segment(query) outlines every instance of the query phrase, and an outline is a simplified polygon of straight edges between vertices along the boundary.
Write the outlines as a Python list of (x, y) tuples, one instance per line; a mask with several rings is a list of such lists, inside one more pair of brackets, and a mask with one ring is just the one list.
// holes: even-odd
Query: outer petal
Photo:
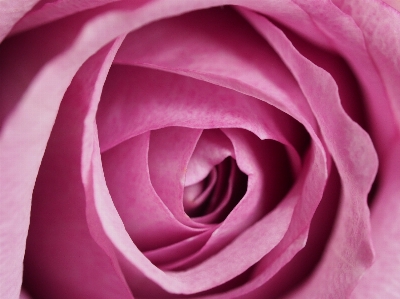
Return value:
[(31, 8), (40, 0), (16, 0), (14, 1), (1, 1), (0, 4), (0, 43), (5, 38), (11, 29), (20, 18), (27, 12), (31, 10)]
[[(81, 52), (82, 56), (78, 58), (74, 56), (73, 51), (77, 52), (80, 46), (66, 52), (63, 56), (51, 60), (58, 54), (70, 46), (84, 20), (76, 20), (75, 24), (67, 29), (63, 28), (63, 34), (57, 33), (57, 27), (48, 27), (6, 40), (1, 45), (0, 66), (0, 120), (2, 124), (0, 139), (1, 233), (1, 261), (0, 274), (1, 279), (0, 296), (6, 298), (18, 298), (22, 275), (22, 262), (25, 250), (25, 243), (28, 230), (32, 191), (40, 164), (52, 126), (54, 122), (62, 96), (73, 76), (83, 61), (98, 48), (89, 47)], [(1, 5), (12, 2), (2, 0)], [(57, 78), (57, 84), (53, 84), (53, 78)], [(47, 38), (56, 35), (54, 39)]]
[(65, 95), (50, 139), (48, 143), (33, 195), (32, 218), (28, 237), (24, 271), (26, 288), (37, 298), (117, 298), (131, 299), (132, 295), (120, 270), (108, 257), (93, 239), (88, 230), (85, 209), (85, 195), (80, 173), (81, 165), (82, 129), (88, 105), (85, 103), (100, 90), (120, 42), (113, 44), (104, 48), (93, 56), (82, 66), (69, 87)]
[(397, 135), (400, 131), (400, 102), (399, 98), (400, 90), (400, 85), (397, 83), (400, 82), (400, 42), (399, 38), (400, 30), (400, 12), (378, 0), (361, 1), (357, 0), (335, 0), (334, 3), (345, 13), (354, 19), (355, 24), (360, 28), (361, 34), (365, 42), (365, 46), (370, 57), (382, 81), (384, 89), (396, 123), (397, 123)]
[[(400, 267), (399, 251), (400, 225), (399, 220), (400, 208), (399, 204), (400, 192), (398, 181), (400, 176), (399, 169), (400, 162), (399, 157), (400, 148), (399, 144), (400, 136), (400, 102), (399, 98), (400, 88), (398, 83), (400, 79), (400, 43), (398, 38), (400, 30), (400, 13), (381, 2), (373, 0), (369, 1), (367, 6), (365, 2), (347, 0), (349, 1), (334, 1), (343, 11), (352, 17), (361, 31), (371, 60), (374, 64), (385, 91), (386, 99), (372, 98), (371, 118), (375, 120), (373, 125), (378, 127), (374, 139), (380, 155), (381, 165), (378, 177), (378, 189), (373, 200), (371, 220), (372, 230), (372, 238), (376, 251), (376, 260), (372, 267), (361, 280), (354, 292), (352, 298), (375, 298), (379, 297), (396, 298), (400, 297), (400, 285), (397, 279)], [(389, 104), (386, 115), (381, 117), (382, 109), (381, 104)], [(396, 9), (400, 10), (399, 1), (386, 1)]]
[[(269, 41), (279, 54), (298, 81), (301, 88), (307, 98), (320, 126), (323, 137), (334, 160), (343, 183), (342, 200), (334, 233), (327, 248), (322, 262), (308, 284), (304, 284), (300, 291), (295, 293), (294, 297), (315, 298), (334, 298), (348, 296), (365, 268), (369, 267), (372, 259), (372, 251), (369, 236), (369, 216), (366, 203), (368, 193), (377, 169), (377, 159), (371, 142), (365, 132), (354, 123), (350, 119), (341, 108), (336, 85), (330, 75), (323, 70), (317, 67), (300, 55), (281, 31), (274, 27), (265, 18), (255, 15), (246, 14), (253, 24)], [(340, 137), (341, 143), (336, 143)]]
[(390, 146), (390, 150), (385, 159), (381, 164), (381, 170), (377, 194), (375, 196), (372, 208), (371, 222), (372, 230), (372, 239), (376, 253), (376, 259), (371, 268), (361, 279), (350, 298), (361, 299), (385, 298), (390, 299), (400, 298), (400, 279), (399, 281), (400, 257), (400, 191), (399, 181), (400, 175), (400, 143), (397, 139), (394, 144)]
[(71, 15), (79, 13), (79, 12), (91, 9), (110, 3), (116, 2), (121, 0), (93, 0), (89, 1), (71, 0), (41, 0), (38, 4), (21, 19), (15, 26), (12, 31), (13, 34), (18, 33), (22, 31), (28, 30), (38, 26), (52, 22)]

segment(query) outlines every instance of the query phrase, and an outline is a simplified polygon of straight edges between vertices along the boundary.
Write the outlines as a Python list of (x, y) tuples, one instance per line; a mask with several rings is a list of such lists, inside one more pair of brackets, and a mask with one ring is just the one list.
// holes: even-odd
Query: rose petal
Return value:
[[(337, 214), (337, 209), (339, 205), (341, 188), (340, 179), (337, 169), (333, 165), (324, 191), (324, 195), (313, 216), (310, 224), (310, 228), (306, 243), (303, 249), (293, 256), (287, 264), (282, 267), (279, 271), (260, 287), (249, 293), (240, 298), (263, 298), (266, 296), (273, 298), (280, 298), (305, 281), (318, 265), (326, 247), (327, 241), (331, 235)], [(257, 279), (257, 275), (264, 276), (266, 275), (262, 265), (257, 265), (250, 277)]]
[(144, 255), (149, 258), (152, 263), (159, 267), (164, 269), (166, 265), (171, 265), (175, 262), (179, 260), (183, 260), (194, 253), (198, 252), (204, 245), (209, 239), (214, 230), (215, 229), (208, 229), (203, 233), (190, 238), (185, 239), (179, 242), (167, 246), (144, 252)]
[(396, 0), (384, 0), (385, 4), (386, 3), (398, 11), (400, 11), (400, 3)]
[(398, 180), (400, 176), (400, 158), (399, 160), (400, 144), (398, 139), (390, 146), (390, 151), (380, 165), (381, 175), (379, 181), (379, 190), (375, 197), (371, 213), (372, 239), (376, 253), (376, 259), (374, 263), (367, 273), (363, 276), (354, 291), (351, 298), (398, 298), (400, 295), (400, 284), (398, 278), (398, 274), (400, 267), (400, 258), (399, 254), (400, 250), (400, 223), (398, 215), (400, 214), (400, 190)]
[[(379, 1), (370, 0), (366, 6), (362, 1), (352, 0), (339, 0), (333, 2), (345, 13), (350, 15), (356, 26), (349, 27), (359, 35), (364, 43), (365, 52), (368, 57), (366, 60), (371, 61), (375, 72), (379, 76), (384, 89), (381, 93), (380, 97), (385, 96), (388, 101), (379, 101), (379, 106), (382, 102), (390, 105), (390, 112), (394, 120), (397, 125), (390, 128), (396, 130), (399, 135), (400, 127), (400, 103), (397, 98), (400, 93), (400, 87), (398, 83), (400, 80), (400, 42), (395, 32), (399, 32), (400, 28), (400, 13), (388, 6), (383, 4)], [(355, 50), (342, 55), (352, 56), (356, 54)], [(360, 73), (363, 69), (358, 66), (357, 69)], [(352, 29), (357, 26), (362, 30)], [(371, 102), (378, 102), (372, 99)]]
[(81, 169), (81, 157), (83, 122), (88, 106), (83, 104), (93, 96), (98, 95), (114, 56), (122, 40), (104, 48), (88, 60), (82, 67), (72, 82), (65, 95), (51, 137), (49, 141), (36, 184), (33, 197), (32, 215), (27, 244), (24, 273), (26, 287), (35, 297), (46, 298), (133, 298), (120, 269), (111, 263), (104, 251), (94, 241), (88, 229), (85, 208), (85, 195), (80, 173)]
[(31, 8), (40, 0), (16, 0), (11, 2), (9, 1), (1, 1), (0, 4), (0, 43), (4, 39), (18, 20), (26, 13), (31, 10)]
[(136, 245), (142, 250), (148, 250), (168, 245), (186, 238), (193, 236), (205, 229), (194, 229), (187, 226), (178, 221), (160, 198), (152, 187), (148, 170), (147, 157), (150, 138), (150, 133), (148, 132), (133, 138), (109, 150), (102, 154), (102, 159), (104, 171), (108, 187), (112, 196), (113, 201), (123, 221), (127, 231)]
[[(318, 121), (325, 141), (334, 160), (343, 181), (343, 195), (336, 227), (325, 254), (323, 260), (309, 283), (303, 285), (301, 290), (294, 295), (307, 297), (314, 296), (318, 297), (329, 294), (341, 297), (348, 296), (364, 269), (370, 266), (372, 259), (372, 251), (369, 234), (369, 216), (366, 201), (368, 193), (377, 169), (377, 160), (375, 151), (368, 135), (354, 123), (350, 119), (341, 108), (336, 85), (329, 74), (310, 63), (297, 52), (280, 30), (275, 27), (265, 18), (252, 14), (245, 14), (252, 23), (269, 41), (283, 59), (298, 81), (311, 106)], [(319, 100), (322, 96), (325, 100), (323, 104)], [(340, 135), (341, 145), (336, 142)], [(343, 283), (344, 278), (348, 285)], [(349, 263), (353, 267), (348, 267)]]
[[(170, 268), (172, 269), (177, 265), (176, 261), (180, 260), (179, 265), (182, 265), (183, 261), (187, 260), (187, 259), (190, 254), (193, 261), (193, 255), (198, 257), (198, 252), (209, 240), (210, 236), (218, 226), (215, 226), (201, 234), (189, 239), (184, 240), (167, 247), (160, 248), (150, 252), (145, 252), (146, 256), (151, 258), (152, 262), (155, 263), (164, 269)], [(194, 218), (196, 222), (205, 223), (217, 223), (226, 218), (226, 214), (230, 212), (233, 207), (232, 204), (236, 204), (236, 200), (238, 201), (242, 199), (242, 193), (232, 195), (232, 191), (238, 190), (238, 186), (233, 187), (232, 184), (234, 183), (236, 172), (231, 169), (229, 174), (223, 172), (218, 174), (219, 176), (223, 175), (227, 176), (229, 181), (227, 186), (223, 190), (223, 187), (216, 186), (211, 199), (218, 203), (218, 207), (210, 213), (199, 217)], [(237, 164), (231, 158), (230, 164)], [(226, 136), (222, 132), (216, 136)], [(237, 184), (244, 184), (240, 180)], [(189, 252), (188, 248), (192, 248)]]
[(195, 217), (195, 221), (203, 223), (218, 223), (225, 219), (232, 209), (243, 197), (247, 189), (247, 183), (248, 179), (246, 175), (242, 172), (238, 168), (235, 160), (230, 158), (219, 165), (219, 169), (218, 175), (220, 178), (214, 189), (207, 208), (204, 215)]
[[(73, 25), (64, 27), (62, 23), (42, 28), (4, 41), (1, 45), (1, 57), (0, 80), (2, 85), (0, 92), (1, 101), (0, 118), (2, 125), (2, 129), (0, 137), (1, 190), (1, 241), (3, 254), (1, 264), (1, 290), (0, 296), (6, 298), (18, 298), (22, 276), (22, 264), (28, 227), (32, 192), (39, 167), (62, 97), (76, 71), (86, 58), (95, 52), (99, 46), (91, 44), (75, 45), (68, 49), (76, 35), (80, 33), (83, 41), (89, 37), (87, 32), (80, 32), (84, 19), (72, 19)], [(55, 36), (49, 40), (47, 36)], [(53, 84), (56, 77), (57, 84)], [(56, 56), (65, 51), (62, 55)]]
[[(385, 83), (369, 53), (363, 33), (359, 26), (351, 16), (346, 13), (341, 11), (331, 3), (324, 3), (315, 9), (313, 4), (305, 2), (302, 6), (304, 10), (309, 12), (316, 24), (326, 36), (329, 40), (333, 48), (337, 50), (349, 63), (363, 87), (364, 97), (364, 103), (370, 125), (369, 128), (377, 151), (380, 158), (385, 157), (385, 150), (398, 131), (394, 114), (394, 110), (390, 104), (390, 95), (387, 93)], [(379, 8), (368, 10), (365, 15), (373, 14), (377, 11), (381, 11)], [(362, 26), (369, 26), (372, 16), (365, 18), (366, 23)], [(386, 45), (395, 45), (395, 42), (387, 41)], [(343, 5), (345, 11), (354, 4), (349, 5), (351, 6)], [(385, 17), (388, 9), (385, 9), (381, 12)], [(366, 8), (371, 6), (375, 1), (370, 1)], [(386, 26), (386, 17), (381, 19), (384, 19), (383, 26)], [(387, 18), (393, 18), (392, 14), (388, 14)], [(296, 27), (295, 31), (299, 30), (299, 26), (293, 26)], [(358, 9), (364, 9), (362, 4)], [(390, 38), (390, 36), (382, 35), (386, 38)], [(382, 23), (377, 19), (377, 24)], [(398, 56), (393, 55), (393, 60)], [(397, 64), (394, 60), (393, 66)], [(396, 24), (394, 20), (391, 24)], [(356, 8), (350, 11), (356, 11)], [(378, 98), (383, 100), (377, 101)], [(355, 15), (359, 18), (359, 14)]]
[(181, 222), (192, 227), (202, 227), (204, 226), (190, 219), (183, 209), (183, 192), (185, 181), (185, 177), (187, 166), (198, 140), (201, 136), (202, 130), (179, 127), (168, 127), (158, 130), (152, 131), (150, 135), (150, 144), (148, 156), (149, 161), (148, 165), (151, 181), (154, 188), (157, 193), (175, 217)]
[(19, 299), (31, 299), (31, 297), (23, 290), (22, 289), (20, 295)]
[(206, 178), (206, 177), (211, 171), (213, 167), (220, 163), (226, 158), (234, 155), (232, 145), (228, 138), (219, 130), (204, 130), (201, 137), (198, 142), (189, 162), (187, 169), (185, 184), (190, 185), (194, 184)]
[[(184, 187), (183, 198), (183, 203), (185, 212), (190, 216), (194, 214), (201, 206), (207, 202), (207, 198), (211, 196), (213, 189), (220, 187), (222, 184), (221, 178), (217, 183), (217, 169), (212, 169), (209, 175), (209, 179), (205, 183), (204, 181), (191, 185)], [(212, 199), (210, 202), (214, 202)], [(220, 199), (220, 197), (217, 198)]]
[[(228, 289), (219, 294), (205, 297), (208, 298), (234, 298), (242, 296), (244, 298), (248, 297), (249, 293), (260, 287), (273, 277), (276, 273), (292, 259), (296, 253), (304, 247), (307, 241), (308, 231), (316, 206), (319, 202), (313, 202), (314, 199), (319, 197), (323, 189), (326, 178), (326, 163), (323, 155), (313, 143), (312, 143), (300, 175), (297, 179), (296, 184), (291, 190), (287, 197), (295, 197), (297, 202), (291, 219), (291, 222), (286, 232), (284, 237), (277, 246), (261, 259), (255, 266), (245, 284)], [(266, 296), (263, 293), (261, 297)]]
[(82, 1), (60, 0), (42, 0), (40, 1), (38, 0), (39, 3), (22, 18), (16, 25), (13, 29), (11, 33), (18, 33), (22, 31), (28, 30), (38, 26), (52, 22), (71, 15), (76, 14), (82, 11), (94, 8), (110, 3), (115, 2), (120, 0), (102, 0)]

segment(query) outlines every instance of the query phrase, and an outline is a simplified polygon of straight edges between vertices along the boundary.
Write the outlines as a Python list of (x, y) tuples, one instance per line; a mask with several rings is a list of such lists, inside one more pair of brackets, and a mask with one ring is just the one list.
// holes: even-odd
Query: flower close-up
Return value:
[(0, 299), (94, 299), (209, 298), (355, 299), (400, 298), (400, 2), (375, 0), (0, 0)]

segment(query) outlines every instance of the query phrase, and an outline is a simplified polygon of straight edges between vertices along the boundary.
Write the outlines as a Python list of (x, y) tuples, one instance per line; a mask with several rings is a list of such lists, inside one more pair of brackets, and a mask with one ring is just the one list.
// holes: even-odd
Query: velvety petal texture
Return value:
[(397, 2), (376, 0), (192, 0), (97, 0), (93, 1), (69, 0), (12, 1), (0, 0), (0, 297), (13, 299), (38, 298), (315, 298), (398, 298), (400, 294), (399, 273), (400, 155), (400, 14)]

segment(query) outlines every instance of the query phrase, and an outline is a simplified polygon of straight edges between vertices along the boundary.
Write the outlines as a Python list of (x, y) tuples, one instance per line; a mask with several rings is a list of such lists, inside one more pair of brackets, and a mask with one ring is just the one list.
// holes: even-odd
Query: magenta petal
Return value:
[[(379, 83), (381, 92), (380, 97), (385, 96), (385, 101), (376, 101), (376, 98), (369, 99), (377, 105), (382, 103), (389, 105), (393, 119), (397, 125), (389, 128), (392, 129), (397, 128), (397, 135), (400, 131), (400, 102), (397, 97), (400, 93), (400, 86), (398, 83), (400, 79), (400, 42), (398, 38), (398, 33), (400, 29), (400, 12), (376, 0), (368, 1), (368, 5), (359, 0), (341, 0), (337, 1), (333, 1), (343, 12), (349, 15), (354, 23), (351, 28), (359, 37), (363, 43), (367, 57), (367, 61), (372, 64), (375, 74), (379, 76)], [(356, 51), (349, 51), (348, 56), (355, 60)], [(364, 69), (358, 64), (355, 70), (361, 73)], [(396, 7), (399, 8), (398, 2)], [(367, 88), (371, 89), (371, 85)], [(374, 103), (369, 104), (374, 106)], [(381, 134), (385, 133), (382, 130)], [(383, 84), (383, 90), (381, 89)]]
[[(377, 158), (372, 144), (367, 134), (346, 115), (340, 105), (336, 85), (330, 75), (301, 56), (281, 31), (271, 24), (266, 18), (250, 13), (245, 13), (249, 20), (271, 44), (282, 57), (286, 64), (298, 81), (311, 106), (320, 126), (323, 137), (338, 169), (339, 174), (344, 181), (342, 201), (334, 234), (326, 250), (323, 261), (311, 280), (298, 292), (293, 296), (318, 296), (329, 293), (335, 296), (344, 297), (349, 294), (362, 273), (362, 269), (368, 268), (372, 261), (372, 251), (369, 233), (369, 215), (366, 201), (368, 193), (377, 169)], [(353, 265), (357, 264), (360, 269), (346, 268), (349, 263)], [(343, 277), (347, 277), (348, 285), (342, 283)], [(322, 97), (326, 99), (323, 103), (318, 99)], [(336, 143), (339, 137), (342, 143)], [(329, 283), (329, 290), (324, 286)]]
[(374, 263), (367, 273), (363, 276), (354, 291), (351, 298), (360, 298), (372, 299), (378, 297), (392, 299), (400, 297), (400, 285), (398, 277), (400, 266), (400, 222), (399, 218), (400, 212), (400, 187), (399, 183), (400, 173), (400, 161), (399, 157), (400, 147), (400, 143), (398, 139), (391, 147), (385, 158), (381, 163), (381, 171), (379, 183), (379, 190), (376, 195), (374, 201), (371, 214), (372, 238), (376, 255), (376, 259)]
[[(391, 33), (400, 31), (399, 12), (377, 0), (332, 0), (254, 1), (250, 0), (134, 1), (97, 0), (91, 1), (43, 0), (12, 29), (17, 20), (34, 5), (34, 1), (0, 2), (0, 40), (10, 32), (14, 33), (62, 18), (54, 23), (7, 39), (1, 46), (0, 90), (0, 150), (2, 202), (1, 244), (6, 244), (0, 267), (0, 297), (19, 298), (23, 255), (29, 222), (30, 198), (34, 184), (32, 215), (26, 255), (26, 287), (39, 297), (72, 298), (132, 298), (132, 292), (139, 296), (161, 298), (165, 291), (171, 296), (207, 291), (228, 282), (253, 265), (245, 284), (214, 296), (218, 298), (247, 297), (256, 287), (262, 287), (251, 295), (265, 297), (265, 283), (275, 274), (305, 245), (311, 219), (320, 200), (329, 169), (337, 169), (343, 186), (337, 221), (321, 262), (310, 278), (287, 298), (348, 297), (361, 276), (371, 264), (373, 254), (371, 240), (376, 244), (377, 260), (353, 294), (355, 298), (384, 295), (395, 298), (400, 294), (396, 276), (400, 262), (394, 257), (399, 249), (398, 200), (400, 112), (400, 86), (399, 39)], [(229, 3), (241, 5), (270, 16), (320, 44), (342, 53), (365, 86), (367, 109), (373, 127), (371, 133), (381, 164), (378, 190), (370, 222), (366, 200), (377, 166), (376, 154), (367, 134), (348, 118), (340, 105), (337, 88), (330, 75), (300, 55), (283, 33), (264, 17), (243, 9), (246, 18), (273, 47), (252, 31), (251, 26), (226, 7), (164, 20), (137, 30), (145, 24), (192, 10)], [(228, 156), (233, 156), (242, 170), (249, 176), (248, 192), (221, 225), (210, 226), (208, 231), (185, 214), (182, 202), (185, 186), (200, 198), (201, 182), (215, 165)], [(277, 170), (273, 154), (279, 150), (285, 153), (285, 169), (294, 168), (296, 184), (277, 206), (265, 207), (267, 193), (279, 184)], [(201, 130), (221, 127), (233, 144), (215, 143), (220, 153), (208, 152), (201, 147)], [(112, 40), (133, 30), (115, 61), (131, 66), (114, 66), (107, 80), (102, 100), (99, 105), (101, 89), (121, 39)], [(164, 271), (153, 263), (160, 265), (185, 271)], [(32, 50), (19, 46), (32, 44)], [(131, 203), (139, 197), (144, 200)]]
[(216, 187), (217, 179), (217, 171), (215, 168), (210, 171), (209, 178), (209, 182), (207, 182), (207, 186), (203, 186), (205, 182), (200, 182), (184, 187), (183, 194), (183, 202), (184, 208), (187, 214), (191, 214), (197, 208), (206, 201), (211, 194), (212, 190)]
[[(75, 20), (74, 26), (60, 27), (54, 24), (8, 39), (1, 44), (2, 55), (0, 57), (1, 105), (0, 114), (2, 129), (0, 139), (0, 156), (1, 170), (0, 174), (1, 196), (1, 214), (2, 222), (1, 227), (2, 251), (6, 252), (7, 258), (3, 260), (0, 269), (1, 283), (8, 285), (0, 288), (0, 297), (15, 298), (19, 295), (22, 275), (22, 264), (25, 248), (25, 242), (28, 231), (30, 209), (32, 192), (40, 164), (64, 93), (82, 63), (108, 41), (101, 40), (91, 43), (88, 32), (80, 30), (86, 19)], [(81, 43), (77, 44), (71, 42), (79, 36)], [(53, 39), (46, 38), (54, 35)]]
[(21, 292), (20, 296), (19, 294), (19, 299), (31, 299), (31, 298), (26, 292), (22, 291)]
[(384, 0), (384, 2), (388, 4), (392, 7), (398, 11), (400, 11), (400, 2), (399, 2), (396, 0)]
[[(7, 259), (2, 260), (0, 270), (2, 282), (8, 285), (1, 288), (2, 296), (15, 299), (19, 296), (22, 272), (22, 263), (28, 226), (32, 191), (43, 154), (63, 96), (74, 75), (82, 64), (99, 49), (122, 33), (140, 27), (145, 23), (163, 16), (169, 11), (169, 14), (180, 13), (172, 7), (159, 11), (159, 7), (149, 6), (146, 13), (128, 12), (110, 13), (100, 19), (94, 19), (82, 26), (92, 16), (90, 12), (83, 16), (73, 17), (6, 40), (2, 45), (1, 66), (1, 112), (2, 130), (0, 139), (1, 167), (1, 185), (6, 187), (1, 191), (2, 207), (7, 207), (7, 211), (2, 210), (1, 242), (6, 244)], [(27, 1), (21, 6), (19, 1), (13, 1), (14, 6), (8, 7), (10, 3), (2, 0), (1, 13), (2, 30), (2, 39), (16, 20), (33, 2)], [(18, 63), (23, 67), (14, 67), (14, 62)], [(18, 211), (10, 214), (13, 207)], [(53, 84), (56, 77), (58, 84)], [(21, 169), (25, 170), (22, 178)], [(126, 15), (121, 18), (115, 16)]]
[(19, 299), (31, 299), (31, 297), (23, 290), (22, 289), (20, 295)]
[(188, 165), (185, 180), (185, 185), (192, 185), (204, 179), (211, 171), (213, 167), (220, 163), (226, 158), (234, 155), (232, 145), (228, 138), (219, 130), (203, 130), (203, 132), (192, 155)]
[(60, 19), (71, 15), (76, 14), (82, 11), (94, 8), (105, 4), (115, 2), (119, 0), (100, 0), (82, 1), (60, 0), (39, 1), (37, 0), (38, 4), (23, 17), (16, 25), (13, 29), (11, 33), (17, 33), (48, 23), (53, 22)]
[(31, 10), (31, 9), (36, 3), (41, 0), (16, 0), (11, 2), (9, 1), (4, 1), (0, 2), (0, 43), (5, 38), (11, 29), (20, 18), (26, 13)]
[(216, 184), (212, 194), (205, 214), (195, 217), (195, 221), (203, 223), (217, 223), (226, 218), (227, 213), (230, 213), (232, 207), (236, 206), (237, 202), (243, 198), (246, 186), (244, 186), (245, 182), (247, 185), (247, 178), (238, 168), (235, 160), (230, 159), (218, 166), (218, 181)]
[(201, 227), (203, 226), (191, 220), (188, 215), (184, 212), (183, 201), (183, 193), (185, 182), (185, 175), (188, 164), (197, 142), (201, 135), (202, 130), (179, 127), (168, 127), (158, 130), (152, 131), (150, 135), (150, 142), (148, 158), (148, 164), (151, 181), (155, 191), (172, 213), (180, 222), (193, 227)]
[(147, 159), (150, 136), (150, 131), (141, 135), (132, 138), (102, 154), (102, 160), (106, 181), (113, 201), (124, 224), (127, 231), (135, 244), (142, 250), (148, 250), (168, 245), (172, 243), (192, 236), (201, 230), (192, 229), (184, 225), (177, 220), (165, 204), (159, 197), (152, 186), (149, 173)]
[[(396, 106), (396, 97), (393, 93), (394, 89), (398, 88), (398, 84), (392, 84), (399, 75), (399, 68), (397, 67), (397, 76), (395, 68), (400, 64), (395, 60), (398, 56), (395, 52), (399, 50), (398, 41), (392, 34), (385, 34), (393, 31), (392, 27), (398, 26), (396, 20), (398, 14), (389, 7), (380, 6), (378, 1), (372, 0), (366, 5), (358, 1), (334, 1), (335, 4), (326, 2), (318, 4), (318, 10), (314, 1), (298, 1), (300, 6), (307, 12), (329, 41), (331, 47), (346, 59), (354, 71), (363, 88), (365, 96), (363, 110), (367, 111), (368, 122), (373, 125), (369, 127), (379, 158), (384, 157), (386, 148), (399, 131), (399, 119)], [(370, 55), (369, 43), (375, 44), (376, 55)], [(391, 79), (386, 78), (380, 73), (384, 72), (393, 72)], [(302, 30), (300, 26), (292, 25), (294, 31)], [(378, 68), (384, 68), (383, 72)]]
[(26, 288), (36, 297), (43, 298), (132, 298), (131, 293), (120, 270), (93, 239), (88, 229), (88, 223), (85, 206), (85, 192), (81, 176), (82, 132), (84, 128), (84, 118), (89, 105), (82, 105), (80, 110), (75, 108), (81, 104), (99, 95), (99, 88), (103, 83), (116, 51), (122, 41), (117, 42), (104, 48), (86, 61), (74, 78), (65, 95), (51, 137), (49, 141), (36, 184), (33, 196), (32, 216), (28, 238), (24, 272)]
[(171, 268), (173, 268), (174, 263), (177, 261), (183, 260), (192, 255), (196, 252), (200, 250), (208, 240), (210, 236), (215, 229), (211, 228), (193, 238), (188, 238), (179, 242), (170, 245), (165, 247), (159, 248), (155, 250), (144, 252), (145, 256), (151, 260), (154, 264), (164, 269), (166, 265), (172, 265)]

